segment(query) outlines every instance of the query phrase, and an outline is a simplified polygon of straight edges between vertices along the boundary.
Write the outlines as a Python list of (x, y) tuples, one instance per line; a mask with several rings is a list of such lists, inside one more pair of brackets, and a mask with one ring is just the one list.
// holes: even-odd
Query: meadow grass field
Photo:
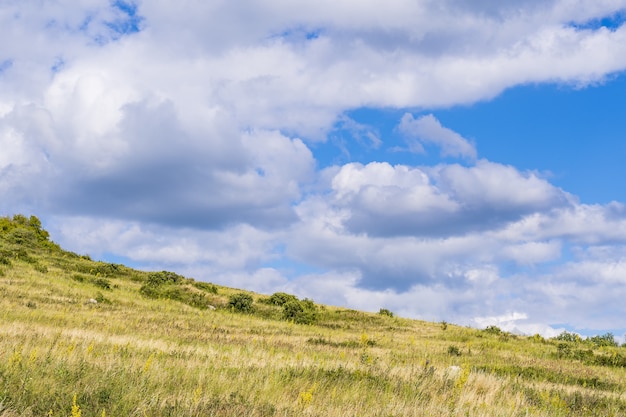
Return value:
[(35, 217), (0, 218), (0, 417), (27, 416), (297, 416), (626, 416), (626, 348), (581, 340), (575, 337), (547, 340), (539, 336), (516, 336), (494, 327), (478, 329), (399, 318), (387, 310), (371, 313), (315, 304), (286, 295), (270, 296), (195, 281), (170, 272), (150, 273), (101, 262), (65, 251), (52, 242)]

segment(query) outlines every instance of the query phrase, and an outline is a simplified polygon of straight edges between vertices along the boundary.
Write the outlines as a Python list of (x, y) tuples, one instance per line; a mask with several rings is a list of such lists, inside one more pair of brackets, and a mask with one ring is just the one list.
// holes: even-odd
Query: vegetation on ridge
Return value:
[(0, 417), (27, 416), (518, 416), (626, 416), (626, 348), (617, 346), (611, 333), (584, 340), (568, 332), (554, 339), (516, 336), (494, 327), (481, 330), (400, 318), (383, 308), (376, 314), (319, 305), (282, 292), (267, 296), (196, 281), (168, 271), (142, 272), (120, 265), (101, 262), (63, 250), (51, 241), (37, 217), (0, 217)]

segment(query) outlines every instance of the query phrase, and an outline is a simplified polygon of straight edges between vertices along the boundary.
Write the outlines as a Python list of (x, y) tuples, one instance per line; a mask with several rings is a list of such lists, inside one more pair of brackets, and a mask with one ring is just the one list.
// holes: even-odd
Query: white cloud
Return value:
[(502, 253), (503, 257), (508, 258), (522, 265), (531, 265), (559, 259), (561, 255), (562, 243), (556, 239), (552, 241), (544, 242), (528, 242), (510, 245), (503, 248)]
[(512, 167), (481, 160), (474, 167), (465, 167), (458, 165), (442, 165), (430, 168), (418, 168), (399, 165), (394, 167), (387, 163), (349, 164), (342, 166), (332, 180), (333, 197), (327, 201), (336, 210), (344, 210), (346, 220), (343, 224), (348, 230), (382, 236), (389, 235), (442, 236), (486, 229), (494, 229), (523, 218), (533, 213), (548, 211), (557, 207), (569, 207), (572, 203), (572, 197), (531, 172), (520, 172)]
[(253, 273), (265, 262), (278, 258), (276, 251), (277, 239), (276, 234), (245, 225), (237, 225), (220, 231), (165, 227), (137, 222), (80, 217), (57, 217), (49, 228), (51, 233), (63, 247), (81, 253), (88, 253), (98, 259), (110, 253), (127, 258), (137, 265), (151, 269), (166, 269), (192, 273), (195, 278), (211, 281), (223, 276), (235, 277)]
[(440, 147), (442, 156), (461, 157), (472, 160), (476, 159), (477, 153), (474, 145), (457, 133), (447, 128), (443, 127), (439, 121), (431, 114), (415, 119), (412, 114), (406, 113), (402, 118), (398, 129), (406, 136), (411, 151), (419, 153), (424, 153), (423, 143), (430, 143)]
[[(385, 306), (403, 315), (470, 324), (472, 317), (499, 317), (510, 311), (526, 314), (526, 319), (509, 319), (517, 328), (549, 330), (549, 322), (577, 322), (590, 326), (620, 325), (612, 318), (583, 316), (594, 309), (623, 313), (618, 285), (622, 282), (626, 216), (623, 204), (583, 205), (538, 173), (479, 159), (474, 144), (430, 115), (418, 117), (406, 112), (400, 126), (417, 151), (426, 143), (439, 147), (443, 155), (467, 159), (476, 165), (403, 166), (388, 163), (348, 164), (319, 172), (308, 142), (325, 141), (337, 126), (370, 149), (382, 148), (386, 137), (344, 115), (363, 106), (371, 108), (433, 109), (489, 99), (508, 88), (529, 83), (562, 83), (585, 87), (626, 68), (626, 27), (586, 29), (584, 23), (626, 9), (626, 1), (541, 0), (490, 2), (393, 0), (387, 3), (344, 1), (183, 2), (139, 1), (134, 18), (107, 0), (39, 2), (27, 0), (0, 5), (0, 79), (0, 211), (30, 210), (48, 220), (56, 240), (77, 252), (121, 254), (142, 265), (187, 271), (194, 276), (269, 292), (280, 288), (325, 301), (374, 311)], [(324, 271), (290, 279), (266, 264), (286, 256)], [(521, 268), (512, 273), (510, 263)]]

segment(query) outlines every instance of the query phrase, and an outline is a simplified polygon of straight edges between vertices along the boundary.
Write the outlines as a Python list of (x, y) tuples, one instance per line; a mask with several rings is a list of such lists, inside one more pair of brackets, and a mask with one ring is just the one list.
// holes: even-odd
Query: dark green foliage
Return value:
[(312, 324), (317, 321), (318, 315), (317, 307), (312, 300), (306, 299), (301, 301), (294, 299), (286, 302), (283, 306), (283, 319), (299, 324)]
[(254, 311), (253, 300), (252, 296), (246, 293), (238, 293), (230, 296), (229, 298), (228, 307), (237, 312), (250, 313)]
[(503, 333), (501, 329), (498, 327), (494, 325), (490, 325), (492, 326), (487, 326), (483, 331), (486, 333), (496, 335), (500, 335)]
[(128, 268), (122, 265), (103, 262), (96, 262), (88, 260), (82, 256), (78, 258), (82, 261), (74, 264), (72, 269), (77, 272), (98, 276), (109, 277), (115, 277), (124, 275), (128, 273)]
[(619, 388), (620, 385), (609, 381), (603, 380), (596, 376), (574, 375), (537, 366), (503, 365), (484, 365), (473, 368), (476, 370), (483, 371), (497, 375), (507, 377), (513, 376), (533, 381), (545, 381), (558, 384), (573, 385), (610, 391)]
[(104, 278), (95, 278), (92, 282), (93, 282), (93, 284), (103, 289), (107, 290), (111, 290), (111, 285), (110, 281)]
[(272, 294), (267, 301), (268, 304), (279, 306), (283, 306), (287, 303), (291, 301), (298, 301), (298, 298), (296, 296), (282, 292), (277, 292), (273, 294)]
[(158, 299), (168, 299), (178, 301), (197, 308), (204, 309), (208, 308), (209, 303), (205, 295), (189, 287), (188, 283), (195, 284), (192, 280), (188, 280), (184, 277), (175, 273), (167, 271), (155, 272), (149, 274), (146, 282), (141, 287), (139, 291), (143, 295), (149, 298)]
[(593, 356), (593, 364), (602, 366), (621, 367), (626, 368), (626, 356), (616, 352), (611, 353), (613, 354), (601, 354)]
[(579, 342), (582, 340), (580, 336), (578, 334), (572, 333), (565, 331), (564, 331), (553, 339), (566, 342)]
[(46, 265), (43, 265), (39, 263), (35, 263), (33, 266), (33, 268), (37, 271), (41, 273), (47, 273), (48, 271), (48, 269)]
[(34, 216), (27, 217), (23, 215), (17, 214), (13, 218), (5, 217), (0, 217), (0, 234), (4, 239), (8, 243), (25, 247), (32, 249), (40, 248), (61, 250), (58, 246), (49, 240), (49, 233), (42, 228), (41, 220)]
[(567, 392), (563, 390), (552, 389), (548, 391), (531, 388), (526, 388), (523, 390), (526, 401), (535, 408), (547, 409), (555, 404), (562, 404), (561, 408), (569, 411), (567, 415), (582, 416), (619, 416), (626, 415), (626, 404), (618, 398), (614, 398), (602, 396), (595, 393)]
[(218, 294), (218, 289), (216, 285), (211, 283), (203, 282), (195, 282), (195, 281), (191, 284), (195, 287), (206, 292), (214, 294)]
[(571, 347), (569, 343), (566, 343), (562, 342), (557, 345), (557, 357), (562, 358), (566, 358), (570, 357), (571, 353)]
[(394, 315), (395, 314), (391, 311), (385, 308), (380, 308), (379, 312), (377, 313), (380, 315), (388, 316), (389, 317), (393, 317)]
[(169, 284), (178, 284), (182, 283), (185, 279), (184, 277), (173, 272), (165, 271), (159, 272), (153, 272), (148, 275), (147, 285), (156, 286), (164, 285)]
[(618, 343), (615, 341), (614, 336), (612, 333), (609, 332), (603, 335), (594, 336), (588, 339), (590, 343), (591, 343), (598, 347), (609, 346), (617, 347)]
[(461, 356), (461, 351), (457, 346), (451, 345), (449, 345), (447, 351), (450, 356)]
[[(557, 345), (556, 357), (560, 359), (566, 359), (577, 360), (589, 365), (594, 365), (616, 367), (626, 367), (626, 356), (623, 355), (615, 350), (609, 353), (594, 353), (592, 349), (585, 349), (575, 348), (580, 345), (569, 342), (559, 342)], [(593, 342), (586, 340), (584, 344), (593, 344)], [(609, 345), (604, 345), (605, 347)]]
[(99, 303), (104, 304), (111, 304), (111, 301), (105, 297), (104, 296), (101, 292), (98, 292), (95, 297), (94, 299)]
[(16, 228), (7, 234), (7, 241), (14, 244), (22, 246), (33, 247), (37, 242), (37, 238), (35, 232), (32, 230), (24, 228)]
[(72, 279), (78, 282), (83, 282), (87, 279), (84, 275), (80, 274), (73, 274), (72, 277)]
[(6, 249), (0, 249), (0, 265), (5, 265), (10, 266), (12, 265), (11, 260), (11, 251), (10, 251)]

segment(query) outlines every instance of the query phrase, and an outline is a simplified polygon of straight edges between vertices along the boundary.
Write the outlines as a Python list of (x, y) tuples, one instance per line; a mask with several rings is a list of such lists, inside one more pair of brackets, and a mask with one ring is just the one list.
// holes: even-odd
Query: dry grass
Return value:
[[(457, 326), (436, 324), (328, 307), (321, 309), (317, 325), (298, 325), (280, 320), (275, 307), (258, 304), (259, 314), (239, 314), (224, 308), (200, 310), (177, 301), (142, 297), (138, 292), (147, 274), (128, 270), (106, 277), (112, 288), (105, 291), (89, 279), (76, 279), (76, 269), (87, 269), (90, 262), (58, 250), (33, 250), (29, 261), (14, 259), (0, 273), (0, 417), (27, 416), (68, 416), (79, 411), (84, 416), (310, 416), (626, 416), (626, 370), (622, 367), (599, 367), (556, 357), (556, 343), (509, 335), (496, 335)], [(216, 304), (225, 305), (233, 289), (219, 288)], [(34, 261), (48, 268), (42, 273), (33, 267)], [(98, 297), (104, 301), (94, 304), (89, 300)], [(460, 355), (450, 355), (452, 345)]]

